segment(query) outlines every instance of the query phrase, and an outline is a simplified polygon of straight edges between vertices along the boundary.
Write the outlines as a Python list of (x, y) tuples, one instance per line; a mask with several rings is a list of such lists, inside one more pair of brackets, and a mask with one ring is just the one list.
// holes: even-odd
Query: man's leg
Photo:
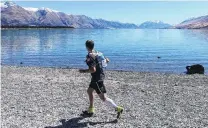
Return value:
[(101, 100), (108, 105), (112, 106), (117, 112), (117, 118), (120, 118), (120, 116), (124, 109), (121, 107), (116, 105), (113, 100), (107, 97), (106, 97), (105, 93), (106, 93), (105, 85), (104, 87), (103, 81), (101, 82), (96, 82), (97, 88), (95, 89)]
[(115, 108), (119, 107), (114, 103), (114, 101), (113, 100), (107, 97), (106, 98), (105, 92), (106, 94), (106, 91), (103, 81), (99, 81), (101, 82), (96, 82), (96, 88), (95, 89), (98, 95), (102, 101), (109, 105), (114, 107)]
[(93, 93), (94, 89), (90, 87), (87, 89), (87, 91), (89, 98), (90, 104), (88, 110), (84, 111), (83, 112), (84, 116), (88, 116), (91, 117), (93, 115), (94, 111), (94, 98)]
[(93, 94), (94, 90), (91, 86), (92, 86), (92, 82), (87, 90), (87, 93), (89, 97), (90, 105), (88, 109), (89, 110), (83, 111), (83, 114), (90, 117), (93, 115), (94, 111), (94, 98)]
[(105, 93), (102, 93), (98, 94), (101, 100), (107, 104), (115, 108), (119, 107), (114, 103), (114, 101), (113, 100), (107, 97), (106, 97)]
[(93, 93), (94, 89), (89, 87), (87, 90), (87, 91), (89, 98), (90, 104), (89, 108), (93, 108), (94, 106), (94, 98)]
[(116, 105), (113, 100), (107, 97), (106, 97), (104, 93), (99, 93), (101, 94), (98, 94), (101, 100), (108, 105), (113, 106), (111, 107), (115, 107), (114, 108), (117, 112), (117, 119), (120, 118), (121, 115), (124, 109), (121, 107)]

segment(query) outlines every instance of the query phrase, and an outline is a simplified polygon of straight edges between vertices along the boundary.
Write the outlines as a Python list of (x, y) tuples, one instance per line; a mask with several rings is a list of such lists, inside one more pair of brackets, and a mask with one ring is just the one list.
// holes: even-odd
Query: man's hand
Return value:
[(79, 72), (82, 73), (86, 73), (86, 70), (84, 69), (79, 69)]
[(111, 62), (110, 61), (109, 58), (105, 57), (107, 58), (105, 58), (107, 63)]
[(82, 73), (92, 73), (96, 72), (96, 68), (95, 67), (91, 67), (88, 69), (79, 69), (79, 72)]

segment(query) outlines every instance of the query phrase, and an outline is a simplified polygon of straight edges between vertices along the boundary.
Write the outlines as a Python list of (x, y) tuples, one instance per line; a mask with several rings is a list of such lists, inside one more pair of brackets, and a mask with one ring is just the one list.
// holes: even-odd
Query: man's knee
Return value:
[(87, 92), (89, 95), (93, 94), (93, 91), (90, 87), (89, 89), (88, 87)]

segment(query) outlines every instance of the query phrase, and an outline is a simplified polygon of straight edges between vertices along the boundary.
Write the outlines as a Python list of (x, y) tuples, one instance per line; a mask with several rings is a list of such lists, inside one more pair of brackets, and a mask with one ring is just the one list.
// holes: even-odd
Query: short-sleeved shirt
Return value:
[(105, 77), (104, 72), (100, 65), (101, 64), (99, 64), (97, 59), (92, 57), (90, 53), (86, 56), (86, 64), (90, 67), (96, 67), (96, 72), (92, 73), (91, 72), (92, 79), (91, 77), (91, 81), (95, 81), (95, 82), (99, 81), (103, 81)]

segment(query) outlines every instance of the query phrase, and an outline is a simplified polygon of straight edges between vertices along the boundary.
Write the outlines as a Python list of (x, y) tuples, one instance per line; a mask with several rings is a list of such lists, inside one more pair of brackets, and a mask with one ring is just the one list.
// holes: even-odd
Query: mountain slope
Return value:
[(7, 25), (8, 25), (9, 22), (9, 25), (13, 26), (18, 25), (25, 25), (32, 24), (36, 21), (36, 17), (33, 17), (35, 16), (31, 15), (31, 13), (26, 11), (21, 7), (10, 2), (5, 2), (2, 6), (2, 2), (1, 5), (1, 24), (2, 26)]
[(184, 29), (195, 29), (204, 28), (208, 28), (208, 15), (204, 16), (198, 17), (197, 18), (193, 18), (186, 20), (179, 24), (175, 26), (175, 28)]
[(1, 25), (4, 26), (62, 26), (78, 28), (138, 28), (138, 26), (134, 24), (123, 23), (111, 21), (104, 20), (102, 19), (93, 19), (84, 15), (70, 15), (47, 8), (39, 8), (41, 9), (33, 8), (24, 8), (15, 4), (16, 3), (10, 2), (3, 2), (5, 3), (1, 3)]

